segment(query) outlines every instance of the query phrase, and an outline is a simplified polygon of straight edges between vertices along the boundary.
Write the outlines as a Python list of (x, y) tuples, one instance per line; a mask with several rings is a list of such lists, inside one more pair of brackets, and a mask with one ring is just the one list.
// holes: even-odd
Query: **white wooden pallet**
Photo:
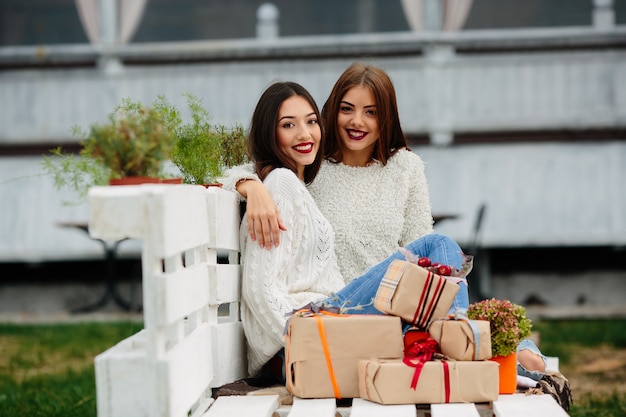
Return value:
[[(245, 339), (239, 318), (240, 283), (239, 246), (239, 204), (235, 194), (216, 187), (159, 184), (134, 186), (94, 187), (89, 192), (90, 217), (89, 230), (92, 237), (111, 241), (125, 238), (138, 239), (142, 241), (142, 274), (144, 317), (144, 329), (97, 356), (95, 360), (98, 417), (166, 417), (275, 416), (283, 417), (322, 416), (365, 417), (369, 416), (468, 417), (560, 416), (567, 415), (550, 396), (502, 396), (492, 404), (456, 404), (384, 406), (360, 399), (354, 399), (351, 407), (337, 407), (334, 399), (306, 400), (295, 398), (292, 406), (280, 406), (277, 396), (235, 396), (212, 399), (212, 389), (245, 377), (247, 368)], [(228, 260), (228, 264), (218, 262), (218, 258)]]
[[(103, 417), (161, 416), (166, 417), (195, 415), (204, 411), (212, 402), (211, 389), (246, 376), (245, 341), (239, 317), (240, 282), (238, 229), (240, 220), (237, 200), (234, 194), (212, 187), (207, 189), (198, 185), (159, 185), (94, 187), (89, 192), (90, 212), (89, 232), (93, 237), (108, 240), (130, 238), (142, 240), (142, 265), (144, 329), (96, 357), (95, 361), (98, 416)], [(218, 264), (218, 252), (229, 257), (230, 264)]]
[(265, 397), (249, 396), (239, 396), (219, 397), (202, 417), (253, 416), (306, 417), (334, 417), (338, 415), (345, 417), (483, 417), (489, 416), (502, 417), (556, 417), (567, 416), (566, 412), (548, 395), (535, 395), (515, 394), (513, 395), (502, 395), (491, 404), (456, 403), (452, 404), (414, 405), (381, 405), (362, 399), (354, 399), (351, 407), (337, 407), (334, 399), (305, 399), (295, 398), (292, 406), (279, 406), (277, 394)]

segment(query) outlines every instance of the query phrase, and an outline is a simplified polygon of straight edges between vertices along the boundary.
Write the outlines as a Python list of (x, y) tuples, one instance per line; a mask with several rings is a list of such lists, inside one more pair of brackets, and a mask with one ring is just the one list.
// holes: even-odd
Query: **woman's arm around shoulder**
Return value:
[(261, 182), (258, 176), (255, 172), (254, 164), (251, 162), (250, 162), (228, 168), (224, 173), (224, 175), (218, 180), (222, 184), (222, 188), (229, 191), (237, 192), (242, 200), (246, 200), (246, 195), (239, 192), (238, 185), (247, 180), (252, 180), (259, 183)]
[(265, 186), (254, 172), (254, 166), (251, 162), (228, 169), (221, 180), (224, 189), (237, 192), (240, 198), (246, 199), (246, 216), (248, 219), (248, 233), (253, 241), (257, 241), (260, 246), (268, 249), (272, 247), (272, 243), (277, 247), (280, 242), (280, 231), (286, 230), (277, 207), (274, 201), (266, 190)]

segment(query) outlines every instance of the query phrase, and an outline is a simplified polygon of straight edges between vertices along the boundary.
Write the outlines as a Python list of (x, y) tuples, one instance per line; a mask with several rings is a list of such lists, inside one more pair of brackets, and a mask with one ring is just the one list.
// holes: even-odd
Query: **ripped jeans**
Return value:
[[(350, 314), (385, 314), (375, 308), (373, 304), (380, 283), (392, 261), (397, 259), (404, 260), (404, 256), (400, 251), (396, 251), (390, 256), (378, 264), (371, 267), (361, 276), (353, 280), (343, 288), (320, 303), (327, 307), (338, 307), (343, 312)], [(441, 234), (428, 234), (408, 244), (404, 247), (415, 255), (428, 257), (433, 262), (449, 265), (454, 268), (460, 269), (463, 261), (461, 248), (453, 239)], [(451, 307), (450, 312), (460, 308), (467, 309), (469, 305), (469, 298), (467, 285), (461, 281), (460, 288)]]
[[(518, 353), (522, 350), (526, 349), (540, 356), (544, 364), (544, 368), (547, 364), (547, 360), (546, 356), (542, 353), (536, 344), (529, 339), (525, 339), (520, 342), (517, 348)], [(530, 378), (536, 381), (540, 380), (545, 374), (539, 371), (535, 371), (527, 370), (518, 360), (517, 365), (517, 374), (523, 376)]]

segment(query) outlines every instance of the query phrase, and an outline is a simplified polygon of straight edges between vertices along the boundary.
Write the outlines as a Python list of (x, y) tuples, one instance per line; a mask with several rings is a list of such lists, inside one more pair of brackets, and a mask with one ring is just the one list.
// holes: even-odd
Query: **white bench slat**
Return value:
[(275, 410), (280, 406), (279, 395), (271, 395), (269, 396), (224, 396), (218, 397), (208, 410), (202, 417), (272, 417)]
[(129, 186), (109, 187), (103, 186), (90, 188), (88, 197), (90, 213), (89, 218), (89, 233), (91, 237), (111, 241), (125, 238), (138, 239), (143, 238), (146, 225), (145, 219), (146, 215), (143, 211), (144, 204), (143, 195), (139, 186)]
[(158, 294), (167, 294), (167, 296), (157, 297), (160, 304), (156, 306), (156, 325), (162, 326), (173, 322), (186, 316), (191, 312), (199, 309), (207, 305), (210, 299), (210, 281), (208, 275), (208, 270), (209, 266), (205, 263), (201, 263), (170, 273), (166, 273), (155, 278), (155, 284), (158, 288)]
[(353, 399), (350, 417), (416, 417), (417, 413), (416, 406), (412, 404), (398, 405), (383, 405), (359, 398)]
[(147, 415), (150, 388), (146, 365), (146, 330), (141, 331), (127, 338), (95, 357), (96, 394), (97, 398), (97, 416), (138, 416)]
[(478, 411), (473, 403), (451, 403), (447, 404), (433, 404), (430, 406), (431, 410), (431, 417), (478, 417), (480, 416)]
[(287, 417), (335, 417), (336, 413), (336, 402), (334, 398), (316, 399), (302, 399), (294, 396), (292, 405)]
[(557, 357), (546, 357), (546, 370), (553, 371), (559, 371), (559, 358)]
[(213, 248), (234, 251), (239, 251), (239, 237), (240, 215), (238, 198), (234, 192), (228, 192), (217, 187), (209, 187), (206, 191), (206, 206), (208, 211), (210, 238), (209, 245)]
[(186, 417), (203, 417), (207, 411), (208, 409), (215, 401), (213, 398), (209, 397), (208, 398), (204, 398), (200, 399), (197, 405), (197, 407), (194, 412)]
[(198, 246), (209, 241), (209, 220), (206, 202), (206, 190), (201, 187), (190, 185), (159, 185), (120, 186), (112, 187), (92, 187), (89, 192), (89, 232), (92, 237), (107, 240), (117, 240), (125, 237), (148, 240), (154, 255), (163, 258), (176, 254), (187, 248)]
[(183, 251), (209, 242), (209, 221), (206, 203), (206, 190), (202, 187), (192, 186), (166, 186), (162, 189), (151, 190), (145, 194), (145, 209), (149, 213), (148, 224), (144, 239), (151, 247), (153, 256), (163, 258), (176, 255)]
[(240, 265), (232, 264), (209, 265), (210, 296), (209, 301), (210, 305), (215, 305), (233, 302), (238, 302), (240, 299), (240, 274), (241, 272)]
[(240, 321), (232, 323), (223, 323), (212, 326), (212, 345), (204, 354), (213, 361), (214, 378), (211, 382), (210, 387), (217, 387), (247, 377), (247, 357), (246, 353), (247, 347), (242, 325)]
[(500, 395), (498, 399), (493, 402), (493, 409), (495, 417), (525, 417), (529, 416), (536, 417), (567, 417), (568, 415), (558, 403), (548, 394), (538, 395), (512, 394), (514, 395)]
[(169, 416), (183, 416), (203, 394), (211, 381), (214, 373), (212, 359), (205, 353), (210, 351), (211, 339), (211, 328), (207, 323), (195, 329), (168, 352), (163, 359), (158, 360), (157, 376), (158, 382), (157, 391), (161, 396), (159, 400), (164, 402), (164, 409), (169, 411)]

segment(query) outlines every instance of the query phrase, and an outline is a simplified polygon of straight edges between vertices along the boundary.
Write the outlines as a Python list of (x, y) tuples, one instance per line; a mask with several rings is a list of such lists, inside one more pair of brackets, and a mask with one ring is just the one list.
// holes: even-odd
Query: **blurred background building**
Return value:
[[(452, 217), (437, 223), (436, 229), (457, 239), (466, 248), (477, 248), (474, 295), (507, 298), (523, 304), (570, 308), (569, 312), (626, 306), (626, 0), (319, 0), (313, 1), (191, 0), (0, 0), (0, 285), (0, 311), (40, 312), (74, 308), (98, 297), (104, 279), (102, 242), (92, 241), (83, 230), (61, 224), (87, 222), (87, 204), (64, 205), (71, 196), (55, 190), (50, 179), (41, 174), (41, 155), (57, 145), (76, 149), (77, 139), (70, 128), (102, 121), (124, 97), (151, 103), (159, 94), (183, 108), (185, 92), (199, 96), (217, 124), (247, 124), (261, 90), (277, 79), (300, 81), (322, 106), (337, 77), (351, 62), (362, 61), (383, 67), (396, 85), (402, 123), (413, 149), (425, 159), (434, 214)], [(139, 242), (128, 241), (119, 244), (117, 270), (126, 298), (138, 273)]]

